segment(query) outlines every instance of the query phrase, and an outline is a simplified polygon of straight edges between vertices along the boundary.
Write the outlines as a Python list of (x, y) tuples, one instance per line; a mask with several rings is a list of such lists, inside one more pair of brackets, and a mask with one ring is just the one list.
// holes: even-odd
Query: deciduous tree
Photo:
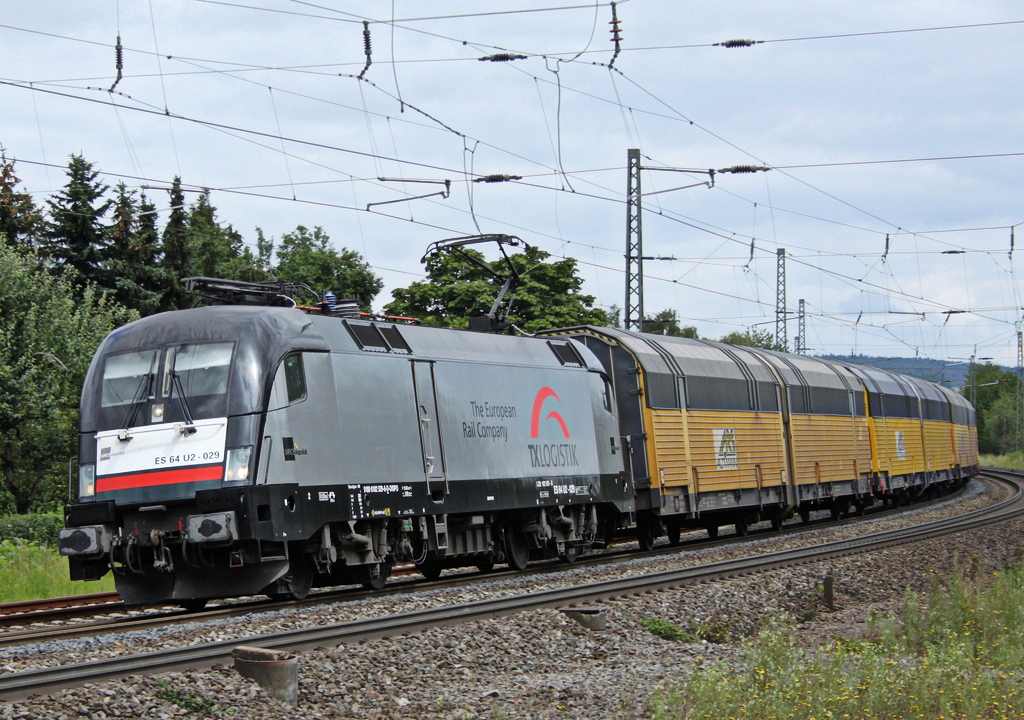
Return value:
[(56, 278), (38, 266), (37, 258), (0, 244), (0, 423), (0, 484), (18, 513), (55, 509), (66, 495), (68, 459), (76, 454), (78, 407), (82, 381), (96, 347), (110, 330), (138, 315), (115, 304), (92, 285), (79, 286), (70, 267)]
[[(576, 261), (568, 258), (549, 263), (550, 254), (536, 247), (527, 247), (524, 252), (509, 256), (522, 281), (509, 310), (508, 320), (527, 333), (544, 329), (588, 324), (607, 325), (610, 319), (604, 311), (593, 307), (594, 297), (581, 293), (582, 281), (576, 273)], [(386, 313), (420, 318), (426, 324), (437, 326), (467, 327), (470, 319), (490, 311), (500, 289), (500, 283), (490, 274), (453, 254), (432, 255), (426, 262), (427, 280), (412, 283), (409, 287), (394, 290), (392, 302), (385, 307)], [(509, 274), (508, 266), (501, 260), (489, 263), (495, 274), (502, 276)], [(463, 252), (485, 262), (483, 254), (471, 248), (464, 248)]]

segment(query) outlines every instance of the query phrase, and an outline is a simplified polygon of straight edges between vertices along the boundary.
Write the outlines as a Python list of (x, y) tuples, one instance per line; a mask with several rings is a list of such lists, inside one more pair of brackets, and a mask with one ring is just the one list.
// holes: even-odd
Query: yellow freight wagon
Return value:
[(894, 501), (921, 492), (935, 483), (957, 485), (976, 471), (976, 450), (971, 464), (973, 409), (961, 398), (935, 385), (873, 368), (694, 339), (644, 334), (611, 328), (581, 327), (540, 333), (567, 336), (589, 347), (598, 357), (613, 387), (625, 460), (636, 490), (636, 514), (622, 523), (634, 529), (642, 547), (649, 547), (663, 533), (675, 542), (683, 529), (704, 528), (714, 537), (720, 526), (732, 524), (743, 535), (751, 523), (768, 519), (776, 529), (797, 511), (806, 521), (813, 510), (829, 510), (835, 518), (852, 508), (862, 509), (878, 500)]

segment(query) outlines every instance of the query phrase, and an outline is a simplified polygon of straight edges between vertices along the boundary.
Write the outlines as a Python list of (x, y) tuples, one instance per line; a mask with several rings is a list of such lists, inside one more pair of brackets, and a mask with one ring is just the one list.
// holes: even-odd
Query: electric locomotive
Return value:
[(199, 607), (209, 598), (263, 593), (301, 598), (315, 585), (358, 583), (379, 588), (396, 562), (415, 562), (427, 577), (455, 565), (525, 567), (532, 554), (573, 560), (579, 552), (605, 541), (635, 511), (632, 481), (625, 471), (610, 381), (592, 352), (567, 338), (526, 338), (371, 321), (326, 306), (309, 314), (293, 308), (282, 287), (193, 278), (188, 285), (214, 301), (206, 307), (153, 315), (117, 329), (99, 346), (82, 391), (77, 501), (67, 507), (67, 526), (58, 539), (75, 579), (96, 579), (112, 569), (119, 594), (130, 604), (169, 601)]

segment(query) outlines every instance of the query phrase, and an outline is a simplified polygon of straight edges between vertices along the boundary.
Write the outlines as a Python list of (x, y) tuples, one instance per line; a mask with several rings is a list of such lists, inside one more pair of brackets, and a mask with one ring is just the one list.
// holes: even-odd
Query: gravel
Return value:
[[(15, 703), (0, 702), (0, 718), (193, 718), (231, 715), (241, 718), (550, 718), (649, 718), (649, 698), (659, 685), (702, 665), (734, 657), (740, 641), (767, 619), (785, 614), (796, 619), (800, 639), (809, 645), (861, 635), (871, 613), (897, 611), (905, 589), (924, 590), (934, 577), (948, 575), (957, 560), (980, 573), (1019, 559), (1024, 542), (1024, 521), (1013, 521), (988, 529), (893, 549), (601, 603), (609, 625), (604, 631), (590, 631), (559, 610), (538, 610), (507, 617), (427, 630), (412, 636), (313, 650), (300, 656), (298, 706), (293, 708), (271, 698), (255, 683), (225, 666), (89, 685)], [(225, 639), (240, 640), (289, 628), (328, 624), (570, 584), (706, 563), (758, 552), (816, 543), (958, 515), (1001, 499), (1002, 489), (975, 480), (961, 499), (883, 519), (785, 537), (761, 538), (722, 548), (687, 550), (657, 558), (639, 558), (606, 569), (578, 568), (540, 577), (478, 582), (466, 588), (411, 592), (407, 595), (263, 613), (237, 618), (0, 650), (0, 673)], [(670, 642), (643, 630), (644, 617), (660, 618), (690, 631), (700, 627), (711, 642)], [(827, 574), (834, 579), (834, 609), (827, 608), (818, 589)]]

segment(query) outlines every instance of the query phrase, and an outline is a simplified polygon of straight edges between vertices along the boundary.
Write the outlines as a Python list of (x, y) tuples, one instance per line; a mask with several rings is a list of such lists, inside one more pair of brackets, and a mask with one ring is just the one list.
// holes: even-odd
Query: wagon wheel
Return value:
[(709, 539), (717, 539), (719, 535), (719, 525), (715, 524), (705, 526)]
[(745, 518), (741, 518), (736, 521), (735, 526), (736, 535), (742, 537), (747, 536), (749, 531), (749, 523)]
[(675, 546), (680, 544), (681, 533), (681, 529), (679, 525), (675, 523), (669, 523), (667, 529), (667, 535), (671, 545)]
[(442, 565), (437, 559), (430, 559), (416, 565), (417, 569), (426, 579), (431, 581), (436, 580), (441, 576), (443, 569)]
[(639, 544), (640, 550), (645, 552), (653, 549), (658, 534), (657, 529), (657, 521), (648, 516), (642, 516), (638, 519), (637, 532), (637, 539)]
[(505, 548), (505, 559), (510, 568), (517, 571), (521, 571), (525, 569), (529, 562), (530, 551), (526, 539), (521, 530), (508, 528), (504, 534)]

